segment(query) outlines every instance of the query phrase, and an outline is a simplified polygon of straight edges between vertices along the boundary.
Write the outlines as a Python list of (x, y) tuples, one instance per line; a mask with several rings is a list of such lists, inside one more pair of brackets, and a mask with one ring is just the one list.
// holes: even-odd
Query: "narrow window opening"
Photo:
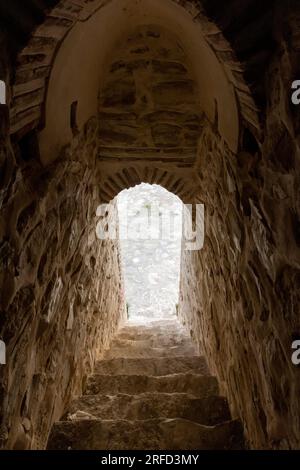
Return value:
[(246, 128), (245, 127), (243, 135), (242, 150), (246, 151), (254, 155), (255, 153), (259, 151), (259, 147), (257, 142), (253, 134)]
[(78, 101), (74, 101), (71, 105), (70, 120), (70, 124), (72, 131), (73, 135), (75, 135), (78, 133), (77, 116), (78, 105)]
[(35, 130), (29, 132), (19, 141), (20, 155), (23, 161), (38, 160), (40, 160), (40, 151), (37, 131)]

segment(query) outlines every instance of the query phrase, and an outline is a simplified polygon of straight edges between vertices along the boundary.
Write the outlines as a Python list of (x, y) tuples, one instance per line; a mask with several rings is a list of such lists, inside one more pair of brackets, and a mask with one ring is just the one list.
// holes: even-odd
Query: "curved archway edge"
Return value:
[[(20, 52), (13, 87), (13, 92), (10, 115), (11, 127), (11, 134), (18, 137), (32, 129), (44, 125), (45, 121), (46, 100), (51, 72), (57, 56), (64, 42), (75, 27), (88, 21), (97, 13), (105, 10), (113, 0), (98, 0), (88, 3), (77, 0), (62, 0), (49, 12), (44, 22), (36, 29), (26, 47)], [(243, 68), (236, 58), (235, 53), (217, 25), (213, 21), (209, 20), (201, 8), (192, 1), (169, 0), (175, 6), (179, 6), (187, 12), (193, 22), (199, 24), (206, 42), (222, 66), (238, 100), (241, 117), (258, 137), (260, 127), (258, 110), (252, 97), (251, 92), (243, 76)]]

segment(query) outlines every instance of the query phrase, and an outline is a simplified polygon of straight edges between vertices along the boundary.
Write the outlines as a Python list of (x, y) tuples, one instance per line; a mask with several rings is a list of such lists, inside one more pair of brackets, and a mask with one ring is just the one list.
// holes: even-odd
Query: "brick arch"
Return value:
[[(110, 173), (103, 186), (103, 196), (109, 200), (113, 198), (120, 190), (143, 182), (156, 183), (177, 194), (182, 198), (192, 198), (193, 190), (191, 186), (192, 179), (188, 180), (182, 173), (191, 171), (197, 160), (198, 142), (203, 130), (204, 116), (197, 99), (197, 86), (188, 64), (186, 54), (172, 35), (164, 28), (149, 24), (134, 28), (130, 35), (124, 37), (112, 55), (108, 72), (99, 93), (98, 122), (98, 161), (103, 172), (110, 165)], [(120, 167), (118, 172), (114, 171), (116, 166)]]
[(156, 167), (152, 167), (140, 168), (136, 166), (125, 168), (123, 168), (116, 172), (108, 175), (102, 180), (99, 195), (102, 203), (107, 203), (114, 199), (120, 192), (143, 183), (160, 185), (170, 192), (176, 195), (185, 203), (200, 202), (198, 199), (195, 182), (192, 178), (182, 177), (175, 172), (169, 169), (164, 169)]
[[(111, 0), (60, 0), (52, 9), (48, 10), (43, 23), (34, 30), (26, 46), (18, 55), (13, 84), (11, 109), (10, 114), (11, 134), (18, 137), (37, 127), (43, 127), (45, 115), (45, 101), (50, 74), (57, 52), (68, 34), (78, 22), (84, 22), (100, 9), (105, 7)], [(244, 75), (246, 65), (237, 60), (234, 49), (222, 33), (221, 21), (219, 26), (214, 18), (219, 10), (218, 2), (213, 2), (209, 9), (209, 18), (206, 13), (207, 2), (203, 0), (204, 9), (193, 1), (185, 0), (172, 0), (174, 4), (178, 4), (186, 10), (194, 21), (200, 23), (205, 39), (224, 68), (229, 81), (234, 89), (239, 106), (241, 117), (248, 127), (259, 137), (260, 133), (259, 110), (251, 93), (249, 84), (251, 80), (246, 81)]]

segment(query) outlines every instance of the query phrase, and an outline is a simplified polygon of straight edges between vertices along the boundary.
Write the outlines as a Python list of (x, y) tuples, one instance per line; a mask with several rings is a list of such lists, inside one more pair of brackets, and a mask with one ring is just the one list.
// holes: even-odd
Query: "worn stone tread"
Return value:
[(80, 420), (72, 422), (59, 422), (53, 427), (48, 444), (49, 450), (121, 450), (178, 450), (205, 449), (210, 450), (243, 449), (243, 435), (239, 421), (230, 421), (214, 426), (203, 426), (192, 421), (176, 418), (178, 419), (154, 419), (134, 421), (124, 420)]
[(102, 375), (120, 375), (124, 374), (129, 375), (149, 375), (156, 376), (187, 372), (198, 373), (204, 375), (208, 375), (209, 373), (205, 358), (202, 356), (179, 356), (171, 358), (166, 357), (148, 358), (115, 358), (99, 361), (96, 366), (95, 373)]
[(54, 424), (48, 443), (48, 449), (117, 450), (139, 450), (154, 449), (158, 450), (221, 449), (243, 449), (244, 441), (241, 426), (238, 421), (232, 420), (227, 400), (219, 394), (219, 389), (216, 377), (210, 375), (204, 356), (198, 356), (195, 347), (185, 330), (175, 318), (173, 321), (167, 320), (152, 321), (142, 325), (130, 322), (119, 330), (105, 355), (96, 365), (94, 373), (87, 379), (84, 395), (74, 400), (69, 406), (60, 422)]
[(169, 393), (176, 392), (191, 393), (199, 397), (204, 397), (213, 394), (218, 394), (218, 386), (217, 379), (212, 376), (202, 376), (198, 374), (186, 373), (181, 373), (163, 376), (124, 375), (113, 376), (96, 374), (91, 376), (88, 380), (86, 388), (86, 394), (109, 394), (126, 393), (130, 394), (150, 392), (158, 392)]
[(85, 395), (72, 403), (64, 419), (72, 421), (84, 419), (119, 419), (138, 420), (160, 418), (181, 418), (194, 421), (200, 424), (211, 426), (230, 419), (230, 414), (228, 404), (224, 397), (213, 395), (204, 398), (200, 398), (184, 393), (163, 393), (150, 392), (133, 395), (126, 394), (108, 395)]

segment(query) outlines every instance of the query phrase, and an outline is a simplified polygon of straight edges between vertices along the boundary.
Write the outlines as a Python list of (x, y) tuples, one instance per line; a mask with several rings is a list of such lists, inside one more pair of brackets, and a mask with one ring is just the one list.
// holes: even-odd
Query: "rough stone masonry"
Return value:
[[(181, 288), (179, 314), (200, 350), (205, 353), (211, 371), (218, 377), (223, 393), (228, 397), (232, 415), (241, 419), (251, 448), (297, 449), (300, 445), (300, 369), (291, 362), (291, 343), (299, 337), (300, 273), (300, 171), (299, 108), (291, 102), (291, 84), (299, 78), (300, 22), (299, 1), (230, 0), (222, 3), (210, 0), (91, 0), (51, 0), (38, 2), (30, 1), (25, 15), (18, 0), (14, 9), (1, 2), (0, 77), (6, 84), (6, 104), (0, 104), (0, 340), (6, 344), (6, 365), (0, 365), (0, 442), (3, 449), (44, 449), (53, 423), (58, 421), (73, 398), (82, 394), (88, 374), (103, 355), (124, 316), (124, 295), (118, 241), (101, 243), (95, 238), (96, 208), (100, 203), (112, 201), (119, 192), (142, 182), (161, 185), (188, 203), (202, 202), (206, 205), (205, 245), (201, 252), (182, 252)], [(107, 222), (117, 217), (116, 209), (105, 215)]]

